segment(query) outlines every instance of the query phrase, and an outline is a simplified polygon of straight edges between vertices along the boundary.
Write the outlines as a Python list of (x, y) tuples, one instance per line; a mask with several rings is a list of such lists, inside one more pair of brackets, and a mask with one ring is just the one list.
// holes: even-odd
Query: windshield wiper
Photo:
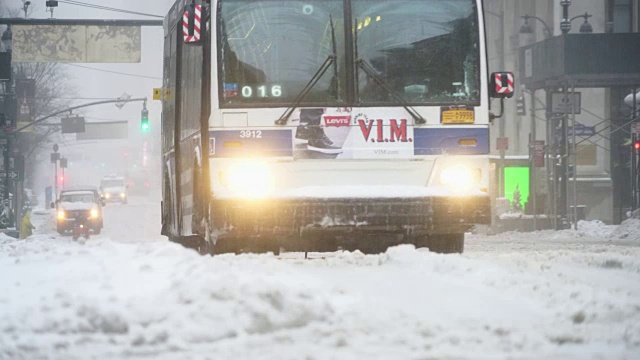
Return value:
[(364, 59), (356, 59), (356, 68), (360, 68), (394, 98), (399, 104), (403, 106), (408, 113), (409, 113), (417, 124), (425, 124), (426, 120), (409, 104), (390, 87), (376, 72)]
[[(358, 49), (358, 33), (356, 29), (354, 33), (354, 49), (356, 60), (356, 74), (355, 79), (356, 85), (356, 89), (359, 89), (357, 69), (362, 68), (365, 73), (372, 78), (390, 94), (398, 102), (399, 102), (412, 117), (417, 124), (425, 124), (426, 120), (412, 107), (393, 90), (375, 71), (365, 60), (359, 58)], [(359, 23), (358, 22), (357, 18), (355, 18), (355, 24)]]
[(332, 49), (333, 53), (328, 55), (324, 62), (298, 95), (296, 97), (293, 102), (274, 124), (279, 125), (286, 125), (289, 118), (305, 97), (323, 76), (332, 64), (333, 66), (334, 75), (331, 81), (330, 90), (331, 92), (335, 87), (335, 94), (336, 100), (339, 100), (339, 85), (337, 63), (337, 50), (335, 38), (335, 32), (331, 14), (330, 16), (330, 20), (332, 44)]
[(303, 99), (315, 85), (329, 68), (333, 61), (334, 63), (337, 55), (330, 54), (318, 70), (295, 99), (292, 105), (287, 108), (287, 109), (278, 120), (274, 121), (278, 125), (286, 125), (287, 122), (292, 113), (293, 113)]
[[(340, 102), (340, 89), (338, 75), (338, 63), (336, 58), (334, 58), (333, 65), (333, 76), (331, 80), (330, 88), (334, 93), (336, 101)], [(331, 37), (332, 45), (332, 49), (333, 55), (337, 57), (337, 46), (336, 41), (334, 23), (330, 14)]]

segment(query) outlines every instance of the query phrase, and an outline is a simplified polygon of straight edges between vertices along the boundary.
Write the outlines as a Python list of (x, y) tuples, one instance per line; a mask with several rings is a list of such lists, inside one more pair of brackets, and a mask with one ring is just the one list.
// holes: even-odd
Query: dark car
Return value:
[(56, 209), (57, 229), (58, 233), (63, 234), (68, 231), (72, 230), (73, 224), (77, 216), (81, 216), (89, 219), (90, 224), (90, 228), (95, 234), (99, 234), (103, 227), (102, 206), (102, 200), (98, 192), (85, 188), (75, 188), (71, 189), (65, 189), (61, 191), (58, 199), (51, 207)]

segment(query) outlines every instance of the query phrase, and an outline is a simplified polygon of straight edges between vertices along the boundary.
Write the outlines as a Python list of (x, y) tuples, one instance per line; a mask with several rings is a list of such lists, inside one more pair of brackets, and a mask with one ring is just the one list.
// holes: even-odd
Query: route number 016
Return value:
[(254, 97), (254, 96), (262, 98), (271, 97), (278, 97), (282, 96), (282, 87), (279, 85), (274, 85), (270, 87), (265, 85), (257, 86), (254, 90), (254, 88), (250, 86), (243, 86), (241, 90), (242, 97), (249, 98)]

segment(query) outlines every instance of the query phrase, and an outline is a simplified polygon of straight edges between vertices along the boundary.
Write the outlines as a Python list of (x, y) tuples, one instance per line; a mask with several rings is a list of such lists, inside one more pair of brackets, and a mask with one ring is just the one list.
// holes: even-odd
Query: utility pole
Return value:
[[(10, 166), (12, 153), (11, 148), (12, 143), (10, 139), (14, 136), (11, 133), (15, 119), (15, 115), (12, 106), (15, 94), (13, 92), (13, 78), (11, 58), (12, 48), (12, 32), (10, 26), (2, 34), (1, 40), (4, 50), (2, 54), (5, 59), (9, 59), (7, 63), (0, 64), (3, 75), (0, 79), (3, 90), (3, 111), (7, 113), (2, 114), (3, 119), (0, 130), (0, 151), (2, 151), (3, 170), (2, 181), (3, 186), (2, 197), (2, 210), (5, 211), (11, 208), (10, 199), (10, 184), (11, 168)], [(12, 227), (12, 220), (9, 215), (6, 219), (2, 219), (3, 226)]]
[(57, 171), (58, 167), (57, 164), (60, 157), (60, 154), (58, 153), (59, 147), (56, 143), (53, 146), (53, 151), (54, 151), (51, 155), (51, 161), (54, 165), (54, 199), (57, 199), (58, 193), (58, 176)]

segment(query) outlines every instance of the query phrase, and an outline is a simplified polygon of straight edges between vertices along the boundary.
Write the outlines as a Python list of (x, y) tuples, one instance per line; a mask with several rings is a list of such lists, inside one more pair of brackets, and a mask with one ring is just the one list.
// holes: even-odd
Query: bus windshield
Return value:
[[(301, 105), (343, 106), (348, 105), (382, 106), (397, 105), (398, 96), (409, 105), (437, 105), (455, 104), (478, 105), (480, 100), (480, 56), (476, 0), (310, 0), (302, 2), (295, 0), (222, 0), (219, 28), (220, 76), (221, 107), (290, 106), (331, 56), (335, 54), (335, 61), (327, 67), (302, 101)], [(351, 9), (351, 14), (345, 14), (344, 8)], [(346, 50), (354, 56), (345, 57)], [(344, 1), (350, 2), (350, 6), (344, 7)], [(345, 36), (349, 30), (353, 36)]]
[(412, 105), (460, 103), (479, 104), (480, 61), (479, 54), (477, 15), (475, 0), (407, 0), (399, 1), (377, 0), (352, 0), (353, 18), (356, 29), (354, 36), (359, 100), (361, 104), (390, 104), (392, 100), (390, 93), (362, 68), (367, 66), (375, 71), (375, 75), (404, 100)]
[(221, 37), (219, 44), (221, 54), (222, 92), (222, 103), (230, 105), (234, 104), (251, 105), (270, 104), (287, 105), (292, 103), (327, 60), (336, 53), (336, 60), (319, 79), (305, 98), (305, 103), (340, 105), (344, 96), (345, 70), (344, 57), (343, 4), (342, 0), (281, 1), (265, 0), (227, 0), (222, 2), (220, 31)]

